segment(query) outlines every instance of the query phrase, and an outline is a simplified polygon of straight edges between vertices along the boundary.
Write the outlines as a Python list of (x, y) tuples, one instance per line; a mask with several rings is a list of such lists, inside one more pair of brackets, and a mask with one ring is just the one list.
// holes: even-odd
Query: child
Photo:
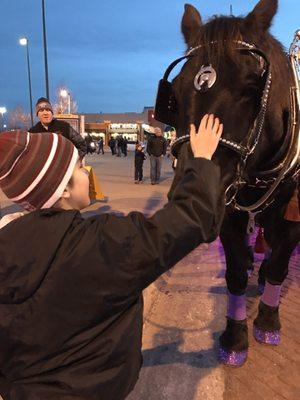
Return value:
[(136, 143), (135, 158), (135, 184), (142, 183), (143, 177), (143, 163), (146, 158), (145, 154), (144, 154), (142, 145), (139, 142), (137, 145)]
[(201, 243), (214, 240), (219, 233), (223, 211), (219, 168), (210, 160), (216, 148), (222, 132), (222, 125), (212, 116), (204, 116), (197, 134), (195, 127), (191, 128), (191, 147), (195, 157), (187, 162), (183, 178), (175, 189), (168, 204), (149, 218), (135, 211), (123, 218), (112, 214), (97, 215), (84, 220), (79, 211), (89, 205), (89, 178), (78, 156), (78, 152), (71, 142), (62, 136), (46, 132), (33, 134), (18, 131), (0, 133), (0, 186), (6, 196), (31, 212), (12, 221), (13, 217), (6, 217), (6, 225), (0, 229), (0, 394), (4, 400), (123, 400), (134, 387), (142, 364), (141, 347), (143, 316), (143, 290)]

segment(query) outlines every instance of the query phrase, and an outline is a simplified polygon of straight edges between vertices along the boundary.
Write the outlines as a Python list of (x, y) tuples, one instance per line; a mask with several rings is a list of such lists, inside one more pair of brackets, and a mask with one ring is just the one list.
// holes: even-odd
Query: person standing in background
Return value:
[(116, 143), (115, 139), (112, 137), (111, 137), (108, 143), (109, 146), (111, 150), (111, 154), (114, 155), (115, 155), (115, 151)]
[(81, 160), (87, 153), (87, 146), (85, 141), (80, 134), (73, 129), (70, 124), (65, 121), (59, 120), (53, 117), (53, 110), (52, 106), (50, 102), (47, 98), (42, 97), (37, 100), (36, 106), (36, 114), (39, 119), (39, 122), (30, 128), (29, 131), (31, 133), (37, 133), (48, 132), (60, 134), (71, 141), (78, 150)]
[(160, 179), (162, 166), (162, 158), (166, 155), (167, 145), (167, 140), (163, 137), (162, 132), (160, 128), (156, 127), (154, 130), (154, 135), (152, 135), (148, 141), (147, 148), (147, 152), (150, 157), (150, 177), (152, 185), (158, 184)]
[(127, 147), (128, 141), (126, 137), (123, 138), (122, 147), (122, 152), (124, 155), (124, 157), (127, 157)]
[(142, 183), (143, 179), (143, 163), (146, 158), (145, 154), (144, 154), (142, 145), (140, 144), (136, 144), (135, 157), (135, 184)]
[(98, 142), (98, 149), (97, 154), (100, 154), (100, 151), (103, 155), (104, 153), (104, 145), (103, 138), (101, 137)]

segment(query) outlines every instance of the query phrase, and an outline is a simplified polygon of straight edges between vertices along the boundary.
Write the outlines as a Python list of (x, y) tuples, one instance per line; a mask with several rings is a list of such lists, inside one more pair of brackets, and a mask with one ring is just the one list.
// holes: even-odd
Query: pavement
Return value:
[[(300, 400), (300, 248), (296, 249), (291, 259), (289, 275), (285, 282), (281, 301), (282, 343), (277, 348), (260, 345), (250, 336), (250, 347), (248, 360), (242, 368), (230, 368), (219, 365), (216, 357), (218, 338), (225, 326), (226, 301), (225, 270), (224, 254), (221, 243), (217, 240), (209, 245), (201, 245), (144, 291), (145, 308), (144, 317), (143, 350), (144, 363), (140, 373), (140, 378), (133, 392), (129, 396), (127, 400)], [(166, 196), (172, 181), (173, 173), (170, 162), (166, 157), (163, 162), (162, 182), (158, 185), (152, 186), (149, 179), (149, 160), (145, 160), (144, 169), (145, 182), (136, 186), (133, 181), (134, 164), (132, 152), (125, 158), (112, 157), (108, 151), (104, 156), (92, 155), (87, 158), (87, 164), (92, 165), (100, 181), (101, 187), (106, 199), (102, 202), (96, 202), (83, 212), (86, 217), (97, 213), (112, 212), (123, 214), (136, 210), (150, 215), (163, 206), (167, 200)], [(247, 294), (248, 326), (251, 333), (253, 319), (256, 315), (259, 299), (256, 282), (258, 268), (261, 256), (255, 255), (255, 271), (249, 282)], [(3, 215), (19, 209), (7, 201), (0, 192), (0, 201)]]

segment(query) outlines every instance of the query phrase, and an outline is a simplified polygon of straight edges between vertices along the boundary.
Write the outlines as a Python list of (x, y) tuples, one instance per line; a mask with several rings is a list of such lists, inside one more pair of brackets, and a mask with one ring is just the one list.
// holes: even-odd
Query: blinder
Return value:
[(168, 81), (169, 76), (171, 72), (175, 67), (178, 64), (183, 60), (191, 58), (192, 56), (187, 55), (179, 58), (172, 62), (167, 69), (164, 74), (163, 78), (159, 81), (157, 93), (154, 113), (154, 117), (156, 120), (176, 128), (178, 124), (178, 115), (179, 113), (178, 106), (173, 88), (172, 83)]

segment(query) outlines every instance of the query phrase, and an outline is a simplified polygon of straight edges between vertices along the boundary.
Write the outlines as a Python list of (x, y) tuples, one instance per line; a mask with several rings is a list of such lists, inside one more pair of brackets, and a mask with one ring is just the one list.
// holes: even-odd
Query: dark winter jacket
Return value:
[(167, 146), (167, 142), (166, 139), (161, 136), (157, 136), (153, 135), (149, 138), (147, 145), (147, 153), (154, 156), (159, 157), (163, 155), (166, 155)]
[(149, 219), (136, 211), (123, 218), (110, 214), (99, 215), (84, 220), (79, 212), (54, 209), (35, 211), (10, 223), (0, 230), (0, 376), (0, 392), (5, 400), (123, 400), (134, 387), (142, 364), (141, 349), (143, 314), (142, 290), (155, 280), (201, 243), (213, 241), (219, 233), (221, 220), (219, 169), (210, 161), (203, 159), (194, 159), (187, 162), (185, 175), (175, 190), (171, 201)]
[(34, 133), (46, 132), (59, 133), (63, 135), (63, 136), (71, 141), (78, 150), (80, 158), (82, 158), (86, 155), (87, 151), (87, 147), (85, 141), (80, 134), (73, 129), (70, 124), (64, 121), (53, 118), (47, 129), (43, 126), (41, 122), (39, 122), (35, 125), (29, 129), (29, 132)]
[(111, 138), (108, 143), (109, 147), (114, 148), (116, 143), (115, 139)]
[(145, 153), (144, 155), (143, 151), (137, 150), (135, 152), (135, 166), (142, 166), (144, 161), (146, 158)]

